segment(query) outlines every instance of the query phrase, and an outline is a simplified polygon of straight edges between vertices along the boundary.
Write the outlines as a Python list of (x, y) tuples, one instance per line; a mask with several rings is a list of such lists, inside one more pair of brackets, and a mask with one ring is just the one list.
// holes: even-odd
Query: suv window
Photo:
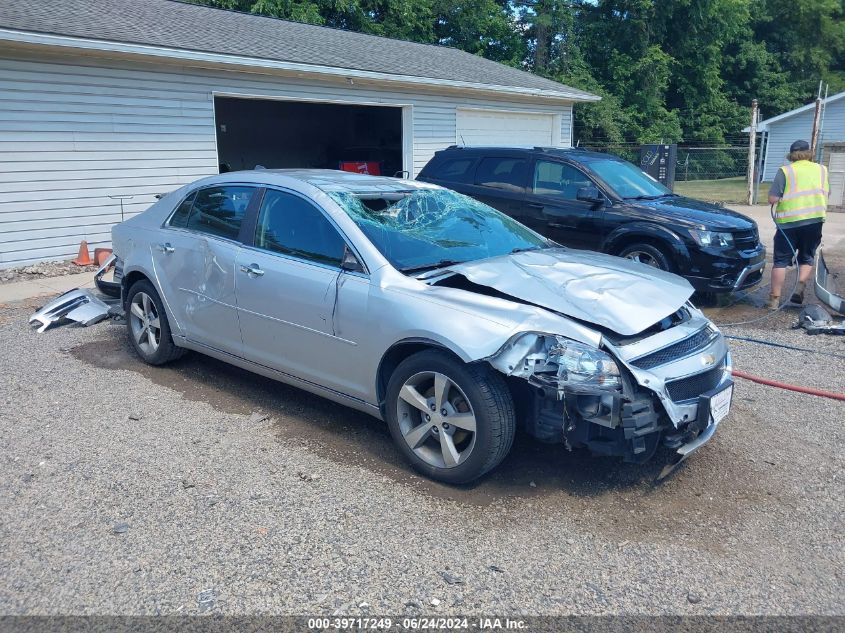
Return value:
[(449, 159), (443, 162), (437, 169), (436, 174), (436, 178), (448, 181), (467, 183), (471, 182), (471, 176), (470, 169), (475, 161), (471, 158), (459, 158), (457, 159)]
[(560, 197), (570, 200), (575, 200), (579, 189), (583, 187), (594, 185), (587, 176), (572, 166), (563, 163), (548, 161), (536, 161), (533, 182), (533, 193), (539, 195)]
[(482, 159), (477, 169), (475, 184), (517, 192), (524, 191), (527, 172), (527, 159), (508, 157), (492, 157)]
[(340, 267), (345, 247), (345, 242), (337, 230), (321, 211), (300, 197), (276, 190), (268, 189), (263, 198), (256, 229), (255, 243), (257, 247), (280, 253), (294, 256), (320, 263)]
[(186, 223), (185, 228), (204, 233), (235, 240), (237, 239), (245, 214), (256, 188), (247, 186), (228, 185), (205, 188), (198, 191)]

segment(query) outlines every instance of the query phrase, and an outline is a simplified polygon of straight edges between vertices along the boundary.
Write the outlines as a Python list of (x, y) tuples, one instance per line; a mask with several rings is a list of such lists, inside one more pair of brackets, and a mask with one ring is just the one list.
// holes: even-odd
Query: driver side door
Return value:
[(293, 192), (267, 188), (260, 203), (254, 234), (245, 239), (236, 264), (236, 283), (237, 307), (245, 359), (306, 381), (364, 400), (371, 387), (360, 368), (359, 340), (371, 327), (368, 318), (369, 276), (343, 269), (341, 265), (347, 243), (333, 222), (312, 202)]
[(595, 182), (581, 170), (567, 163), (552, 160), (536, 159), (532, 167), (532, 176), (526, 198), (526, 205), (533, 210), (536, 225), (532, 226), (537, 231), (563, 245), (577, 249), (599, 250), (602, 242), (604, 205), (600, 203), (582, 201), (577, 199), (578, 190), (584, 187), (596, 187)]

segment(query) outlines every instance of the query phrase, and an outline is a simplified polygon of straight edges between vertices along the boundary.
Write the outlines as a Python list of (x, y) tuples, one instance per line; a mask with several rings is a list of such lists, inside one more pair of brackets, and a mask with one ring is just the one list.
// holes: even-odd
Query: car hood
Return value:
[(741, 231), (752, 230), (756, 225), (754, 220), (742, 214), (715, 204), (680, 196), (675, 196), (653, 200), (628, 200), (623, 203), (627, 206), (647, 213), (651, 219), (658, 217), (669, 219), (674, 223), (690, 228), (697, 228), (704, 227), (709, 230), (718, 230)]
[(625, 336), (637, 334), (680, 309), (694, 292), (686, 279), (633, 261), (593, 252), (556, 248), (537, 251), (529, 251), (450, 266), (447, 270), (463, 276), (473, 283), (489, 287), (512, 297), (576, 319), (603, 327)]

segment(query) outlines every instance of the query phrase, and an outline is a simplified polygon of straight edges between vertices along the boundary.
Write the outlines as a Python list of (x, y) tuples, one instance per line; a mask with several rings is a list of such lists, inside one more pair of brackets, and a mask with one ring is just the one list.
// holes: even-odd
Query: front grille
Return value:
[(715, 388), (719, 383), (723, 375), (724, 369), (724, 363), (720, 363), (718, 366), (704, 372), (666, 383), (666, 389), (673, 402), (681, 402), (693, 399)]
[(734, 242), (737, 249), (740, 250), (751, 249), (756, 247), (759, 241), (758, 235), (756, 230), (752, 230), (750, 231), (742, 231), (734, 233)]
[(633, 366), (643, 369), (650, 369), (687, 356), (707, 346), (714, 339), (715, 333), (709, 327), (705, 327), (686, 339), (680, 341), (662, 349), (632, 361)]

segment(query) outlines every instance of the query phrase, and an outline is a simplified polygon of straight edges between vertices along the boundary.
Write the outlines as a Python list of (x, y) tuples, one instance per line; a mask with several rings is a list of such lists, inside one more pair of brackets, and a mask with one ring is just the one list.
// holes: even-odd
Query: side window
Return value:
[(475, 160), (471, 158), (461, 158), (457, 159), (446, 160), (438, 167), (436, 177), (440, 179), (452, 182), (457, 182), (466, 183), (471, 182), (471, 167)]
[(478, 166), (475, 180), (475, 184), (516, 192), (524, 191), (527, 169), (527, 160), (519, 158), (510, 158), (492, 157), (482, 159)]
[(184, 199), (173, 214), (168, 222), (168, 225), (177, 228), (185, 228), (194, 200), (196, 196), (196, 192), (193, 192)]
[(249, 203), (257, 188), (253, 187), (234, 185), (225, 185), (198, 190), (185, 228), (200, 232), (230, 239), (237, 239)]
[(580, 171), (569, 165), (561, 163), (548, 161), (537, 161), (535, 168), (532, 187), (534, 194), (539, 195), (560, 197), (569, 200), (576, 200), (577, 192), (580, 188), (593, 185), (592, 181)]
[(263, 199), (256, 229), (255, 246), (268, 250), (294, 256), (320, 263), (340, 267), (344, 252), (345, 242), (336, 229), (320, 210), (298, 196), (275, 190), (267, 189)]

